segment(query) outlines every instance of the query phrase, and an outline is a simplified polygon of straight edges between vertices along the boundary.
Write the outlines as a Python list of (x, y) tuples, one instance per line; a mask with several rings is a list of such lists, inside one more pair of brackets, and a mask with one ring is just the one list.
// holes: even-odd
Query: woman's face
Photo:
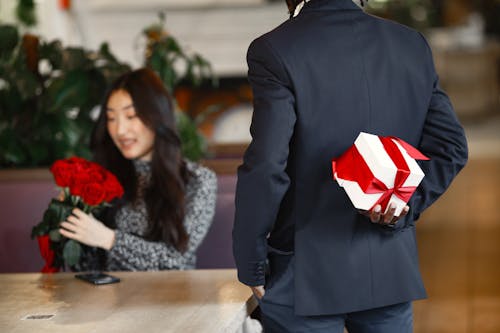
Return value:
[(129, 93), (123, 90), (117, 90), (111, 94), (106, 107), (107, 129), (114, 143), (126, 159), (137, 159), (145, 161), (151, 161), (155, 136), (155, 133), (145, 125), (137, 115), (133, 103), (132, 99)]

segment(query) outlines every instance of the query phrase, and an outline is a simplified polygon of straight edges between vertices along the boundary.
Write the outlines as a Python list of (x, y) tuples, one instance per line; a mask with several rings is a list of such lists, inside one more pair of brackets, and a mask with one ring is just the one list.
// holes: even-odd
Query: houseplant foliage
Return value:
[(155, 71), (160, 77), (169, 91), (172, 92), (181, 84), (186, 84), (194, 86), (199, 86), (204, 81), (209, 80), (215, 85), (216, 79), (213, 73), (210, 63), (203, 57), (197, 53), (189, 54), (183, 49), (177, 39), (166, 31), (165, 26), (165, 15), (162, 11), (159, 15), (159, 22), (151, 25), (145, 28), (142, 33), (146, 39), (145, 56), (144, 66), (148, 67)]
[(100, 103), (109, 83), (121, 74), (130, 69), (114, 57), (106, 44), (102, 44), (98, 52), (91, 52), (82, 48), (64, 47), (58, 40), (47, 42), (34, 35), (26, 34), (21, 37), (16, 26), (0, 25), (0, 101), (0, 167), (24, 167), (47, 166), (57, 159), (75, 155), (89, 158), (88, 141), (93, 124), (92, 112)]
[[(90, 157), (88, 143), (100, 103), (109, 84), (119, 76), (130, 69), (128, 65), (117, 59), (111, 52), (107, 44), (102, 44), (98, 51), (91, 51), (77, 47), (64, 47), (59, 40), (46, 41), (34, 35), (28, 34), (21, 36), (17, 27), (10, 25), (0, 25), (0, 108), (0, 168), (50, 166), (55, 160), (72, 156)], [(169, 91), (175, 96), (175, 88), (180, 85), (196, 87), (204, 82), (216, 83), (210, 64), (199, 54), (187, 55), (175, 38), (167, 33), (164, 28), (164, 15), (160, 14), (160, 23), (145, 28), (141, 33), (147, 40), (144, 51), (144, 66), (152, 69), (158, 74)], [(185, 109), (184, 112), (177, 112), (178, 130), (181, 138), (183, 155), (192, 160), (198, 160), (206, 155), (206, 143), (197, 126), (200, 119), (193, 119)]]
[[(183, 49), (177, 39), (166, 31), (165, 26), (165, 13), (159, 13), (159, 22), (146, 27), (142, 32), (142, 36), (145, 40), (144, 59), (144, 66), (150, 68), (158, 74), (169, 92), (174, 96), (177, 88), (181, 86), (198, 87), (203, 83), (215, 86), (218, 84), (216, 77), (213, 72), (210, 63), (203, 57), (197, 53), (189, 54)], [(177, 126), (182, 144), (182, 155), (194, 161), (198, 160), (206, 155), (207, 147), (206, 141), (199, 131), (198, 126), (205, 118), (208, 114), (217, 111), (217, 106), (212, 106), (196, 117), (191, 117), (190, 110), (181, 110), (174, 100), (176, 110)]]
[(33, 0), (18, 0), (18, 2), (16, 8), (16, 16), (17, 18), (20, 22), (28, 27), (34, 26), (37, 22), (35, 1)]

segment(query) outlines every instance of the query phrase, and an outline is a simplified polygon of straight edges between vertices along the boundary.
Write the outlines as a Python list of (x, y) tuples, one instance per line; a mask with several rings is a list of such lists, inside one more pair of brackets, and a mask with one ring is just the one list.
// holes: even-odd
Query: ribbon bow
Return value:
[(341, 156), (337, 159), (332, 160), (332, 165), (333, 175), (337, 174), (338, 178), (357, 182), (365, 194), (371, 194), (382, 193), (382, 195), (370, 209), (373, 209), (376, 205), (380, 204), (384, 212), (390, 199), (394, 195), (407, 203), (416, 189), (416, 187), (410, 186), (403, 186), (410, 173), (410, 170), (403, 155), (396, 142), (400, 144), (406, 151), (410, 157), (419, 160), (428, 160), (430, 159), (408, 143), (396, 137), (388, 136), (390, 137), (378, 137), (397, 168), (394, 184), (394, 188), (388, 188), (385, 183), (376, 178), (354, 144)]

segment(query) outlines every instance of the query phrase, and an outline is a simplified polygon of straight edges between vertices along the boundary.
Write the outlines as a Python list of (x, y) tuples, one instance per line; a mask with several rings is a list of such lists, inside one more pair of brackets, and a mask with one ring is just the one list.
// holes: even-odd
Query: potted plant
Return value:
[[(96, 52), (74, 47), (65, 47), (58, 41), (45, 41), (34, 35), (26, 34), (21, 37), (17, 28), (10, 25), (0, 25), (0, 106), (0, 144), (3, 148), (0, 152), (0, 168), (49, 166), (55, 160), (75, 155), (89, 158), (88, 141), (99, 106), (108, 85), (118, 76), (130, 69), (128, 65), (118, 60), (110, 51), (106, 42)], [(156, 71), (170, 92), (175, 93), (175, 89), (181, 85), (197, 86), (206, 81), (216, 83), (210, 64), (199, 54), (187, 55), (173, 36), (169, 35), (164, 28), (164, 15), (160, 13), (160, 22), (144, 29), (142, 33), (146, 40), (144, 65)], [(198, 160), (206, 155), (206, 145), (203, 137), (197, 129), (197, 120), (189, 117), (189, 112), (178, 112), (178, 128), (181, 138), (183, 153), (189, 159)]]
[[(175, 96), (178, 88), (187, 86), (194, 88), (199, 87), (203, 83), (207, 83), (211, 86), (217, 86), (218, 82), (212, 70), (210, 63), (203, 57), (197, 53), (191, 54), (186, 53), (175, 38), (165, 30), (165, 15), (162, 11), (159, 15), (159, 22), (146, 27), (142, 32), (142, 36), (145, 40), (145, 47), (144, 66), (152, 69), (158, 74), (169, 91)], [(216, 112), (221, 108), (217, 105), (213, 105), (209, 107), (203, 112), (194, 117), (189, 110), (182, 110), (177, 103), (175, 103), (178, 129), (182, 145), (182, 154), (192, 160), (198, 160), (207, 155), (207, 146), (205, 138), (200, 133), (197, 126), (203, 121), (208, 114)]]
[(55, 160), (73, 155), (89, 157), (88, 140), (93, 124), (96, 110), (109, 83), (125, 71), (129, 70), (129, 66), (116, 59), (109, 50), (107, 44), (103, 44), (97, 52), (74, 47), (63, 47), (59, 41), (47, 42), (34, 35), (26, 34), (21, 37), (17, 28), (10, 25), (1, 25), (0, 30), (0, 92), (0, 146), (3, 147), (0, 153), (0, 167), (31, 167), (48, 166)]

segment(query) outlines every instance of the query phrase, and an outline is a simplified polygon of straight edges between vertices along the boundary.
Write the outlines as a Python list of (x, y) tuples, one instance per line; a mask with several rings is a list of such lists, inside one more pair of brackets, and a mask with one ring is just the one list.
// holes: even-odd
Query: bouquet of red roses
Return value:
[(95, 213), (104, 207), (109, 206), (111, 201), (122, 196), (124, 191), (116, 177), (110, 172), (98, 164), (79, 157), (74, 157), (56, 161), (50, 169), (58, 186), (62, 188), (62, 197), (52, 199), (43, 216), (43, 220), (32, 229), (32, 238), (37, 237), (41, 254), (45, 261), (45, 265), (41, 272), (55, 272), (66, 266), (73, 267), (78, 265), (82, 252), (82, 245), (76, 241), (62, 236), (59, 232), (59, 224), (69, 216), (74, 208), (79, 208), (87, 213)]

